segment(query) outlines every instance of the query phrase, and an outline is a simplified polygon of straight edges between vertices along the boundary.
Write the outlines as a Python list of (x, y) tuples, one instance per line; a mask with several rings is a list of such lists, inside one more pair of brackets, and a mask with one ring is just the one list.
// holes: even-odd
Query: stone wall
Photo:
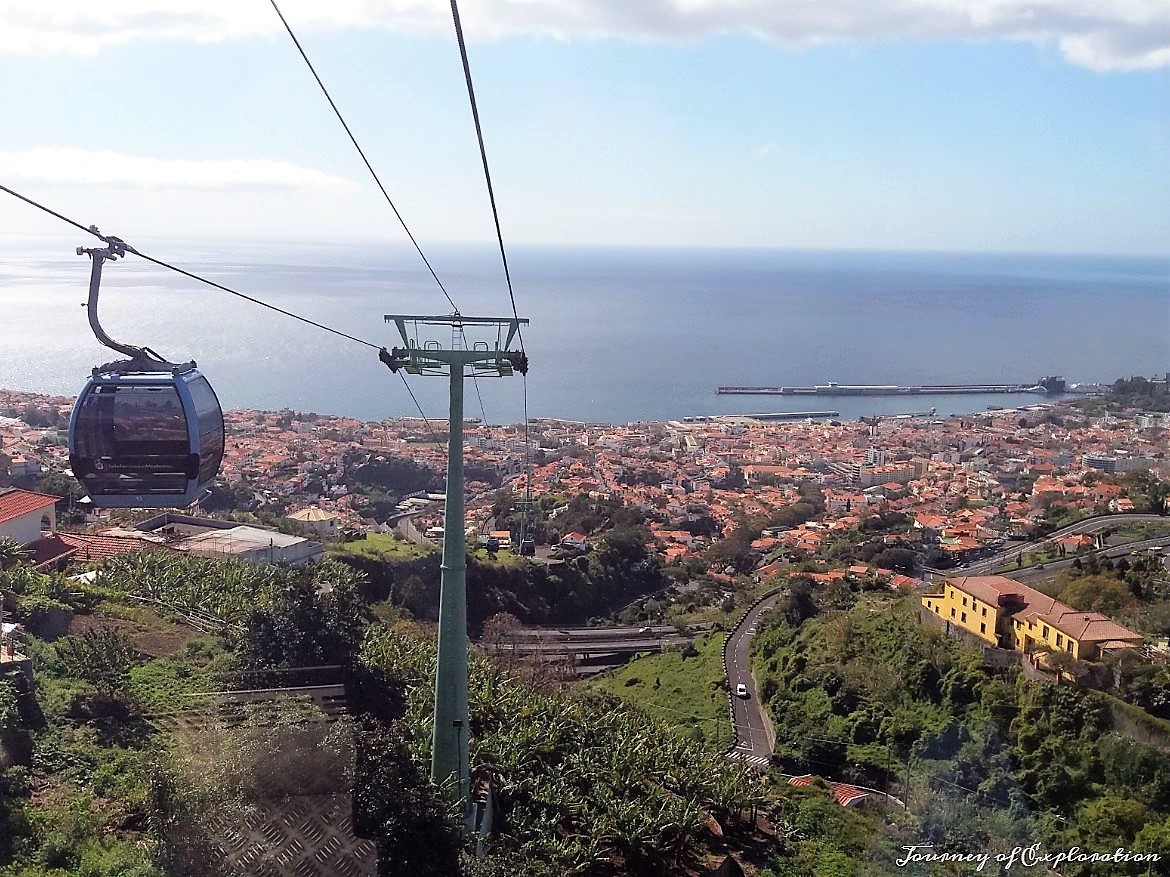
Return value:
[(1164, 732), (1160, 730), (1152, 723), (1145, 723), (1132, 715), (1116, 703), (1110, 702), (1109, 707), (1113, 724), (1116, 730), (1136, 741), (1148, 744), (1164, 750), (1170, 750), (1170, 732)]
[(985, 640), (946, 619), (940, 617), (920, 604), (918, 608), (919, 619), (932, 628), (975, 648), (981, 649), (990, 648)]

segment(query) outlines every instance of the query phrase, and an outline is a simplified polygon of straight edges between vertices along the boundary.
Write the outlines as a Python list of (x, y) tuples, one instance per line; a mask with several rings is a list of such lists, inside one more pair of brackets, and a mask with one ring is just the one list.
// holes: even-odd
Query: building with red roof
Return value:
[(967, 576), (946, 580), (941, 590), (921, 597), (923, 607), (942, 621), (948, 630), (963, 630), (990, 644), (1027, 652), (1039, 651), (1062, 652), (1076, 659), (1094, 660), (1104, 652), (1135, 647), (1143, 642), (1142, 635), (1121, 626), (1101, 613), (1076, 610), (1039, 591), (1004, 576)]
[[(846, 784), (825, 780), (825, 782), (837, 803), (844, 807), (854, 806), (869, 796), (857, 788)], [(811, 774), (789, 777), (788, 784), (797, 787), (807, 787), (812, 786), (817, 777)]]
[(561, 545), (566, 548), (573, 550), (585, 552), (590, 550), (590, 544), (586, 535), (579, 532), (573, 532), (567, 533), (561, 541)]
[(85, 563), (101, 561), (107, 558), (140, 551), (146, 548), (158, 549), (166, 547), (134, 537), (67, 533), (49, 533), (26, 546), (30, 553), (30, 562), (35, 568), (44, 570), (52, 568), (61, 570), (70, 562)]
[(41, 538), (42, 530), (55, 533), (55, 505), (60, 497), (19, 489), (11, 489), (0, 493), (0, 538), (7, 537), (13, 539), (26, 547)]
[(66, 543), (58, 534), (50, 534), (27, 545), (29, 563), (38, 570), (45, 570), (51, 568), (62, 569), (70, 558), (76, 551), (76, 547)]

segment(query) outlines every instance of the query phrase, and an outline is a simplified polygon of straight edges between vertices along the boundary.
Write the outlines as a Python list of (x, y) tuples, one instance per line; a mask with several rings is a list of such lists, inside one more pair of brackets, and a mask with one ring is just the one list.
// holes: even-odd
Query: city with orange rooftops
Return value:
[[(1067, 404), (951, 417), (885, 417), (858, 421), (758, 422), (742, 416), (616, 425), (533, 419), (527, 455), (522, 425), (464, 424), (469, 532), (485, 530), (498, 489), (509, 487), (514, 497), (611, 498), (646, 513), (651, 547), (665, 563), (698, 574), (743, 573), (781, 558), (810, 559), (843, 534), (883, 515), (902, 523), (881, 533), (885, 549), (913, 549), (916, 560), (901, 559), (902, 580), (924, 568), (941, 570), (979, 559), (1013, 538), (1034, 537), (1088, 515), (1132, 512), (1144, 499), (1127, 486), (1126, 472), (1145, 472), (1164, 478), (1170, 475), (1166, 441), (1170, 417), (1157, 413), (1090, 416)], [(411, 418), (371, 422), (325, 414), (235, 410), (225, 413), (225, 452), (217, 487), (202, 510), (287, 513), (311, 507), (333, 515), (342, 528), (360, 532), (378, 527), (403, 510), (392, 503), (371, 503), (371, 485), (353, 478), (369, 461), (401, 461), (420, 477), (418, 490), (377, 487), (393, 500), (442, 490), (446, 461), (446, 421)], [(15, 484), (34, 486), (67, 469), (67, 425), (72, 399), (0, 390), (0, 474)], [(754, 564), (738, 556), (736, 567), (703, 562), (746, 521), (770, 521), (747, 542)], [(432, 503), (413, 517), (420, 532), (442, 523), (441, 504)], [(793, 506), (811, 513), (784, 517)], [(800, 506), (811, 489), (817, 502)], [(102, 524), (90, 514), (89, 528)]]

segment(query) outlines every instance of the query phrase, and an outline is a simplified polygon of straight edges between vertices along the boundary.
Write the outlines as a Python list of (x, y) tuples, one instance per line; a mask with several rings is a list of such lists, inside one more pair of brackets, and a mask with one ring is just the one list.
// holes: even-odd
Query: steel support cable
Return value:
[[(0, 183), (0, 190), (70, 225), (107, 243), (118, 241), (126, 250), (144, 260), (252, 303), (346, 339), (373, 349), (381, 351), (383, 346), (356, 337), (285, 309), (281, 308), (169, 263), (146, 254), (118, 239), (111, 236), (102, 235), (95, 226), (86, 226)], [(430, 424), (409, 385), (406, 386), (420, 414), (430, 430)], [(404, 385), (406, 376), (402, 376)], [(431, 429), (432, 437), (435, 432)]]
[(433, 443), (441, 447), (442, 443), (440, 442), (430, 421), (426, 416), (413, 391), (406, 380), (405, 375), (400, 371), (398, 374), (420, 414), (431, 436)]
[(275, 0), (269, 0), (272, 6), (328, 102), (380, 191), (398, 219), (403, 229), (445, 297), (457, 316), (460, 312), (409, 228), (365, 154), (299, 41)]
[[(456, 0), (451, 0), (451, 8), (474, 124), (500, 252), (510, 301), (514, 318), (518, 318), (512, 283), (506, 254), (490, 172), (469, 62)], [(522, 352), (524, 348), (522, 331), (518, 325), (517, 330)]]
[(488, 421), (484, 407), (483, 399), (478, 382), (477, 378), (473, 373), (472, 378), (478, 401), (484, 426), (488, 426)]
[(117, 238), (100, 234), (95, 225), (88, 227), (53, 210), (1, 184), (1, 190), (107, 243), (118, 241), (126, 250), (142, 259), (247, 301), (344, 338), (377, 350), (383, 349), (381, 345), (364, 340), (246, 294), (167, 262), (144, 253)]
[[(514, 318), (519, 318), (510, 273), (486, 151), (465, 41), (456, 0), (451, 0), (451, 8), (456, 35), (482, 164), (510, 302)], [(525, 510), (522, 528), (522, 542), (525, 535), (531, 508), (531, 455), (527, 398), (527, 382), (526, 371), (522, 373), (523, 393), (526, 489)], [(517, 331), (521, 352), (526, 352), (522, 330), (517, 323)]]
[[(384, 198), (393, 211), (400, 224), (445, 298), (452, 308), (455, 316), (459, 316), (460, 311), (418, 243), (366, 155), (315, 68), (299, 40), (275, 0), (269, 0), (270, 3), (333, 111), (338, 120)], [(473, 384), (475, 388), (484, 424), (488, 422), (477, 377), (472, 375)], [(460, 332), (466, 345), (465, 330), (460, 326)]]

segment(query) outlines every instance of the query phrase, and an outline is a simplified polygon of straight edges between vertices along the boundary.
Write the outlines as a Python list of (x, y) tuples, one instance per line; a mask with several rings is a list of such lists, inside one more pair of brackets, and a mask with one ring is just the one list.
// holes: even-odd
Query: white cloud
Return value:
[(146, 189), (227, 190), (262, 189), (322, 189), (339, 190), (356, 188), (355, 184), (347, 179), (287, 162), (263, 159), (215, 160), (164, 159), (126, 155), (109, 151), (96, 151), (73, 148), (35, 148), (21, 151), (0, 151), (0, 179), (33, 181), (54, 184), (97, 186), (108, 185)]
[(755, 157), (758, 159), (763, 159), (768, 157), (781, 151), (780, 145), (774, 142), (770, 142), (758, 148), (755, 153)]
[[(793, 45), (878, 39), (940, 40), (1024, 40), (1057, 45), (1069, 62), (1098, 70), (1133, 70), (1170, 66), (1170, 3), (1165, 0), (474, 0), (461, 11), (469, 38), (495, 38), (522, 33), (568, 38), (692, 39), (723, 32), (749, 32), (763, 39)], [(263, 0), (109, 0), (96, 6), (89, 0), (8, 0), (0, 5), (0, 53), (53, 52), (85, 53), (141, 40), (189, 40), (211, 42), (279, 33), (281, 24)], [(449, 35), (451, 24), (447, 0), (286, 0), (281, 7), (297, 31), (378, 28), (403, 32)]]

